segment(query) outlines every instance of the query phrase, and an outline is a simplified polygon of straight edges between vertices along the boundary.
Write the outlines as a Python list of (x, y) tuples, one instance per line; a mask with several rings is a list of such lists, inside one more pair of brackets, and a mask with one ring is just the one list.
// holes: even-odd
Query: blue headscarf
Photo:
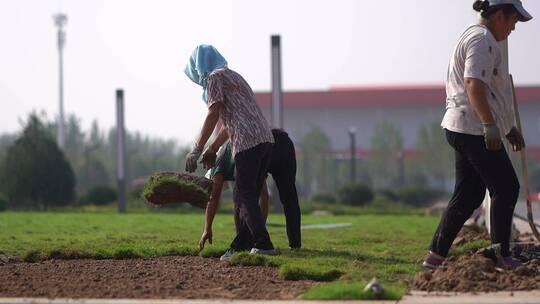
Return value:
[(223, 56), (218, 51), (214, 46), (201, 44), (194, 50), (184, 71), (187, 76), (193, 81), (203, 87), (203, 100), (207, 103), (207, 80), (210, 73), (215, 70), (227, 66), (227, 62)]

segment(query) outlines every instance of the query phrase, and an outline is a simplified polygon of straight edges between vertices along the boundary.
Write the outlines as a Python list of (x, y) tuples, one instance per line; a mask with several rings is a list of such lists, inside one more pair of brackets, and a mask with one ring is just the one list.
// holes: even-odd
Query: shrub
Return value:
[(7, 197), (10, 203), (16, 203), (13, 207), (18, 209), (33, 208), (46, 209), (51, 206), (64, 206), (72, 202), (75, 194), (75, 177), (72, 167), (40, 119), (36, 114), (31, 114), (21, 136), (8, 148), (3, 163), (0, 167), (0, 176), (2, 191)]
[(141, 197), (144, 189), (144, 185), (136, 185), (131, 188), (128, 193), (128, 198), (131, 200), (141, 200)]
[(116, 190), (110, 187), (106, 186), (97, 186), (88, 191), (88, 192), (81, 201), (82, 203), (87, 204), (105, 205), (113, 202), (117, 200), (117, 194)]
[(435, 201), (440, 198), (444, 197), (444, 191), (425, 187), (405, 187), (398, 190), (398, 196), (401, 201), (406, 204), (418, 207), (425, 207), (431, 205)]
[(364, 206), (369, 202), (373, 200), (374, 196), (372, 189), (365, 185), (361, 184), (352, 184), (343, 187), (339, 189), (337, 195), (339, 201), (345, 204), (355, 206)]
[(389, 200), (395, 201), (399, 200), (399, 197), (396, 192), (390, 189), (381, 189), (377, 191), (377, 195), (378, 194), (383, 198)]
[(7, 208), (7, 200), (4, 195), (3, 196), (0, 192), (0, 212), (5, 211)]
[(315, 195), (314, 195), (311, 200), (315, 202), (326, 203), (336, 203), (336, 199), (334, 195), (330, 193), (319, 193)]

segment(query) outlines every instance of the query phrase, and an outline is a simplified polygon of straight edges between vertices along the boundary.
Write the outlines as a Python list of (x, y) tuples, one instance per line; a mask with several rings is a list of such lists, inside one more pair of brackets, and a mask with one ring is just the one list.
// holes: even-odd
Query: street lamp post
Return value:
[(64, 109), (63, 80), (63, 49), (65, 45), (66, 37), (65, 33), (64, 28), (67, 22), (67, 15), (59, 13), (53, 16), (54, 22), (57, 28), (57, 43), (59, 55), (59, 113), (57, 131), (57, 135), (58, 143), (59, 147), (63, 149), (65, 145), (65, 136), (64, 113)]
[(118, 200), (118, 213), (122, 214), (126, 212), (126, 140), (125, 131), (124, 108), (124, 90), (119, 88), (116, 92), (116, 103), (117, 123), (116, 127), (117, 133), (117, 164), (117, 178)]
[(272, 101), (271, 105), (271, 109), (272, 127), (282, 129), (284, 124), (283, 119), (283, 95), (282, 91), (281, 68), (281, 39), (280, 35), (271, 35), (271, 50), (272, 92), (271, 97)]
[(404, 154), (403, 150), (401, 150), (397, 152), (398, 168), (399, 172), (398, 173), (398, 183), (400, 187), (403, 187), (405, 183), (405, 171)]
[(85, 190), (88, 192), (90, 189), (89, 184), (90, 186), (90, 176), (89, 169), (90, 157), (90, 153), (91, 153), (101, 147), (100, 146), (99, 144), (94, 144), (90, 146), (86, 146), (84, 150), (85, 160)]
[(351, 164), (351, 182), (353, 185), (356, 181), (356, 142), (355, 138), (356, 132), (356, 128), (354, 127), (350, 127), (349, 131), (350, 143)]

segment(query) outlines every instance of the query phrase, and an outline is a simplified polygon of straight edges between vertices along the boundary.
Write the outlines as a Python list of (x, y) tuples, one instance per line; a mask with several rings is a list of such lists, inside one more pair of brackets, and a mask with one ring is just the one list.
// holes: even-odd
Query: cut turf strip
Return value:
[(173, 203), (188, 203), (196, 207), (205, 209), (212, 190), (212, 181), (206, 178), (185, 173), (165, 172), (158, 172), (148, 178), (147, 182), (142, 194), (143, 198), (150, 203), (158, 206)]

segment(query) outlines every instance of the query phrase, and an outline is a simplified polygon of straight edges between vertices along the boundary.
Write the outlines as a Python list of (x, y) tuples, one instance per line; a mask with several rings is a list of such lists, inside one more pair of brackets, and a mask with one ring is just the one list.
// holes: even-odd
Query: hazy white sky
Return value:
[[(65, 108), (67, 113), (73, 113), (82, 118), (83, 126), (88, 127), (94, 118), (107, 128), (115, 123), (114, 92), (116, 88), (125, 88), (126, 103), (126, 124), (129, 129), (186, 142), (193, 140), (202, 124), (206, 110), (201, 98), (201, 89), (184, 76), (183, 68), (193, 48), (200, 43), (214, 44), (227, 59), (231, 68), (241, 73), (256, 91), (270, 89), (270, 34), (282, 34), (283, 85), (285, 90), (325, 89), (333, 85), (396, 83), (439, 83), (444, 81), (447, 63), (453, 46), (461, 32), (477, 19), (471, 7), (472, 0), (394, 0), (378, 1), (356, 0), (208, 0), (204, 1), (154, 0), (0, 0), (0, 133), (20, 130), (18, 119), (23, 118), (33, 109), (46, 111), (50, 117), (56, 115), (58, 107), (58, 84), (56, 34), (52, 19), (54, 13), (62, 11), (68, 14), (67, 41), (65, 52)], [(516, 82), (522, 84), (540, 84), (540, 25), (540, 0), (524, 0), (524, 5), (536, 19), (518, 25), (510, 40), (510, 66)]]

